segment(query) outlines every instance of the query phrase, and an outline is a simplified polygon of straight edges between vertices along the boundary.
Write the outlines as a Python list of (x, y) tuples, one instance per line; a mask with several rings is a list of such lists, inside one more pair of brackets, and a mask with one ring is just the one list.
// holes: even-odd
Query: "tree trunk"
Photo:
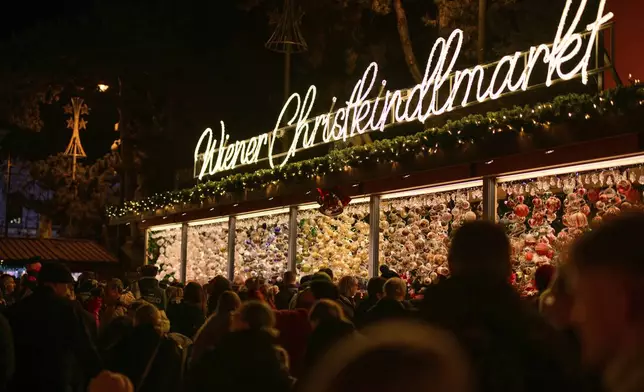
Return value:
[(402, 48), (404, 53), (407, 65), (412, 76), (416, 83), (420, 83), (423, 77), (418, 67), (418, 63), (414, 54), (408, 28), (408, 24), (406, 14), (402, 4), (402, 0), (394, 0), (394, 4), (397, 20), (397, 26)]
[(486, 30), (486, 24), (487, 4), (487, 0), (479, 0), (478, 26), (478, 63), (482, 65), (485, 61), (485, 56)]

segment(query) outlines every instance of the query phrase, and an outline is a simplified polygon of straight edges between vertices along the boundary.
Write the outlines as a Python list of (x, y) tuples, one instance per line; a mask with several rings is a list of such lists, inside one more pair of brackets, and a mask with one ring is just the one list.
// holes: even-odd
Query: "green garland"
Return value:
[(644, 89), (640, 84), (603, 91), (595, 96), (587, 94), (571, 94), (556, 97), (552, 102), (533, 106), (520, 106), (480, 115), (469, 115), (457, 121), (449, 121), (441, 127), (434, 127), (412, 135), (376, 141), (371, 144), (351, 147), (332, 151), (327, 155), (311, 159), (287, 164), (280, 168), (258, 170), (253, 172), (233, 174), (215, 181), (209, 181), (188, 189), (159, 193), (139, 201), (127, 201), (121, 206), (109, 206), (105, 212), (110, 219), (153, 212), (159, 209), (189, 204), (202, 204), (213, 198), (231, 192), (260, 189), (270, 184), (320, 176), (333, 172), (340, 172), (349, 167), (358, 167), (369, 162), (382, 162), (401, 161), (418, 154), (434, 154), (443, 149), (449, 150), (459, 146), (475, 143), (494, 133), (503, 131), (529, 134), (548, 128), (553, 124), (605, 116), (626, 114), (640, 108), (644, 103)]

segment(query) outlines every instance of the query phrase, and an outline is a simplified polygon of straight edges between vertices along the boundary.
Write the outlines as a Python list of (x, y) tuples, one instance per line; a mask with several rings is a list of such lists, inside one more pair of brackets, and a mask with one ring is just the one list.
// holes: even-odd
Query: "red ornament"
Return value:
[(591, 210), (589, 206), (587, 205), (585, 205), (581, 207), (580, 211), (587, 216), (590, 214)]
[(599, 192), (595, 189), (591, 189), (587, 194), (588, 200), (592, 203), (596, 202), (599, 198)]
[(324, 215), (332, 217), (339, 215), (343, 212), (345, 206), (349, 204), (351, 198), (340, 193), (339, 189), (337, 187), (332, 190), (328, 190), (317, 188), (318, 193), (319, 195), (317, 200), (320, 205), (319, 211)]
[(523, 204), (518, 204), (514, 209), (514, 213), (518, 216), (522, 218), (525, 218), (529, 213), (529, 208), (527, 205)]
[(549, 211), (554, 213), (555, 212), (559, 210), (561, 206), (561, 202), (558, 197), (552, 196), (547, 199), (546, 203), (546, 207)]
[(526, 252), (525, 257), (526, 260), (528, 261), (532, 261), (534, 256), (532, 252)]
[(580, 196), (584, 196), (587, 192), (585, 188), (581, 187), (582, 188), (577, 189), (577, 194)]
[(535, 250), (536, 251), (538, 255), (543, 256), (547, 255), (550, 249), (550, 247), (548, 244), (541, 242), (536, 245)]
[(626, 194), (626, 198), (628, 201), (632, 203), (636, 203), (640, 201), (640, 193), (635, 188), (631, 188)]
[(581, 212), (576, 212), (574, 213), (569, 215), (567, 222), (571, 227), (580, 228), (587, 226), (588, 224), (587, 218), (585, 214)]
[(630, 182), (626, 179), (622, 179), (617, 182), (616, 188), (617, 186), (617, 190), (620, 194), (625, 195), (630, 191), (632, 187)]
[(543, 202), (541, 198), (537, 198), (535, 197), (532, 202), (534, 207), (537, 208), (541, 207)]

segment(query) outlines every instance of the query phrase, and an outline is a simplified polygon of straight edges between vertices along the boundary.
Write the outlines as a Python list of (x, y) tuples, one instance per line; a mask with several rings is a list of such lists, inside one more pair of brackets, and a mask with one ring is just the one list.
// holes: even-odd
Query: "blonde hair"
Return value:
[(357, 285), (357, 280), (355, 277), (351, 276), (345, 276), (340, 279), (340, 280), (338, 284), (338, 287), (340, 294), (346, 297), (350, 297), (351, 296), (350, 292), (354, 285)]
[(404, 298), (406, 294), (406, 284), (402, 279), (398, 278), (391, 278), (384, 284), (384, 293), (387, 298), (400, 298), (400, 297)]

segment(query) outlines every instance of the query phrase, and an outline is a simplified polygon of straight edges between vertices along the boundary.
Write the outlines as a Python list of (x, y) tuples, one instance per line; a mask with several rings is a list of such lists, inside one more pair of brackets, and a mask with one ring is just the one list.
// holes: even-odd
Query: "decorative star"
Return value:
[(85, 104), (83, 104), (80, 109), (80, 114), (83, 115), (89, 115), (89, 107)]
[(86, 119), (81, 118), (79, 122), (79, 129), (86, 129), (86, 125), (88, 124), (88, 121), (84, 120)]
[(72, 129), (74, 128), (74, 119), (72, 118), (68, 118), (67, 121), (67, 128)]
[(68, 104), (63, 107), (65, 115), (66, 114), (73, 114), (73, 107), (69, 104)]

